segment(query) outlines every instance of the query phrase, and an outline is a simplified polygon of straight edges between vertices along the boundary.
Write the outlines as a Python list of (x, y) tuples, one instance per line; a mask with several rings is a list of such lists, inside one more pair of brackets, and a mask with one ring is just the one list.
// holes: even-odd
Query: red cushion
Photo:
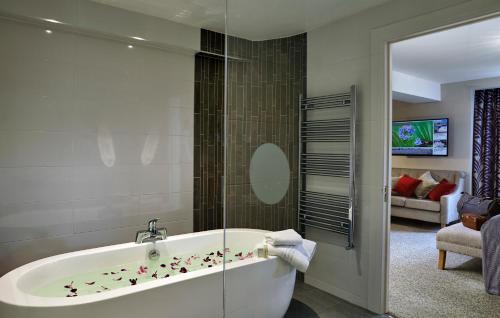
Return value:
[(449, 194), (453, 192), (456, 186), (456, 184), (450, 183), (445, 179), (444, 179), (440, 181), (440, 183), (435, 187), (434, 187), (428, 195), (428, 198), (433, 201), (440, 201), (441, 196)]
[(393, 190), (401, 195), (405, 197), (412, 197), (414, 192), (417, 187), (422, 181), (422, 180), (411, 177), (407, 175), (403, 175), (399, 180), (395, 186)]

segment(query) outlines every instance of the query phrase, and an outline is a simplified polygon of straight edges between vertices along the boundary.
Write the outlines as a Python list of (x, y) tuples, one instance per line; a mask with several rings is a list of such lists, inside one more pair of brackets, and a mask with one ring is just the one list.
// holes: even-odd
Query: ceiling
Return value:
[(392, 45), (393, 70), (442, 84), (500, 76), (500, 17), (468, 25), (399, 42)]
[[(381, 4), (390, 0), (256, 0), (228, 0), (228, 34), (251, 40), (263, 40), (284, 37), (305, 32)], [(220, 32), (224, 32), (224, 23), (225, 1), (221, 0), (92, 0), (104, 4), (193, 26)]]

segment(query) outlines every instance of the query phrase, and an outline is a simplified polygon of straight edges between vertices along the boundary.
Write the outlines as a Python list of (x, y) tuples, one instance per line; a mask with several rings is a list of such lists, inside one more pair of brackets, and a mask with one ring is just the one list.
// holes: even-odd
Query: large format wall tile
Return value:
[[(2, 97), (0, 103), (0, 275), (28, 260), (73, 250), (134, 240), (137, 228), (144, 228), (148, 219), (159, 217), (161, 224), (167, 226), (170, 234), (192, 231), (193, 213), (193, 149), (194, 57), (188, 54), (182, 54), (136, 45), (131, 50), (126, 43), (96, 37), (53, 30), (52, 34), (47, 34), (44, 28), (0, 18), (0, 93)], [(32, 254), (23, 258), (18, 248), (26, 249), (21, 253)], [(40, 242), (48, 243), (40, 249)]]

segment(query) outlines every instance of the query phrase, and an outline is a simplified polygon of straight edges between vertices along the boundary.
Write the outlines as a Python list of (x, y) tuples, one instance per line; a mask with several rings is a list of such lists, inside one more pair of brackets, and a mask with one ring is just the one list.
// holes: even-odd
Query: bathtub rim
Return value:
[[(208, 275), (212, 275), (222, 272), (224, 266), (220, 265), (210, 268), (200, 269), (195, 271), (173, 276), (166, 279), (160, 279), (143, 283), (136, 285), (123, 287), (97, 294), (84, 295), (76, 297), (44, 297), (31, 294), (20, 289), (18, 285), (19, 281), (24, 275), (37, 268), (43, 265), (77, 256), (108, 252), (138, 246), (135, 242), (125, 243), (75, 251), (47, 257), (26, 264), (12, 270), (0, 278), (0, 305), (3, 303), (11, 306), (30, 307), (62, 307), (94, 303), (108, 300), (149, 290)], [(257, 257), (238, 261), (239, 262), (226, 263), (225, 268), (229, 270), (262, 262), (268, 262), (277, 259), (275, 255), (267, 258), (261, 258)], [(221, 229), (206, 231), (182, 234), (171, 236), (159, 242), (173, 242), (184, 239), (213, 234), (218, 234), (224, 231)], [(270, 232), (265, 230), (240, 228), (226, 229), (226, 233), (251, 232), (262, 233), (262, 234)], [(142, 243), (145, 244), (154, 244), (152, 243)]]

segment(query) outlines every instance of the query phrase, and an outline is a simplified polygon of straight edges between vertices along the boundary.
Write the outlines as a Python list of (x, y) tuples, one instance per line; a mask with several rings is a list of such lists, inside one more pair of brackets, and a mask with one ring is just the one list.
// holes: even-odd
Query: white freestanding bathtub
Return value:
[[(222, 263), (215, 265), (211, 263), (210, 256), (201, 255), (196, 260), (202, 268), (127, 286), (112, 288), (100, 287), (99, 282), (85, 282), (96, 288), (96, 292), (82, 295), (72, 286), (63, 286), (69, 295), (49, 296), (37, 294), (41, 287), (66, 278), (91, 272), (100, 272), (103, 268), (119, 267), (125, 264), (148, 262), (147, 254), (154, 246), (164, 258), (176, 255), (203, 253), (211, 249), (219, 251), (223, 250), (223, 230), (216, 230), (169, 237), (161, 242), (140, 244), (128, 243), (63, 254), (43, 259), (27, 264), (12, 271), (0, 278), (0, 317), (17, 318), (23, 317), (50, 318), (68, 317), (75, 318), (119, 317), (123, 318), (154, 317), (190, 318), (195, 317), (223, 317), (223, 268)], [(226, 263), (226, 317), (241, 317), (276, 318), (283, 317), (291, 301), (295, 280), (295, 269), (276, 257), (258, 258), (255, 254), (245, 257), (245, 252), (242, 257), (230, 263)], [(265, 231), (245, 229), (231, 229), (226, 231), (226, 254), (241, 250), (251, 250), (263, 240)], [(102, 279), (128, 281), (127, 277), (122, 280), (120, 273), (110, 271), (113, 275)], [(171, 264), (162, 264), (168, 270), (176, 271), (182, 267), (175, 262)], [(138, 272), (128, 270), (127, 275), (151, 275), (152, 271), (143, 273), (141, 268)], [(210, 261), (210, 268), (201, 265), (201, 260)], [(106, 272), (101, 275), (112, 275)], [(76, 284), (72, 280), (69, 285)], [(190, 258), (184, 261), (191, 262)]]

